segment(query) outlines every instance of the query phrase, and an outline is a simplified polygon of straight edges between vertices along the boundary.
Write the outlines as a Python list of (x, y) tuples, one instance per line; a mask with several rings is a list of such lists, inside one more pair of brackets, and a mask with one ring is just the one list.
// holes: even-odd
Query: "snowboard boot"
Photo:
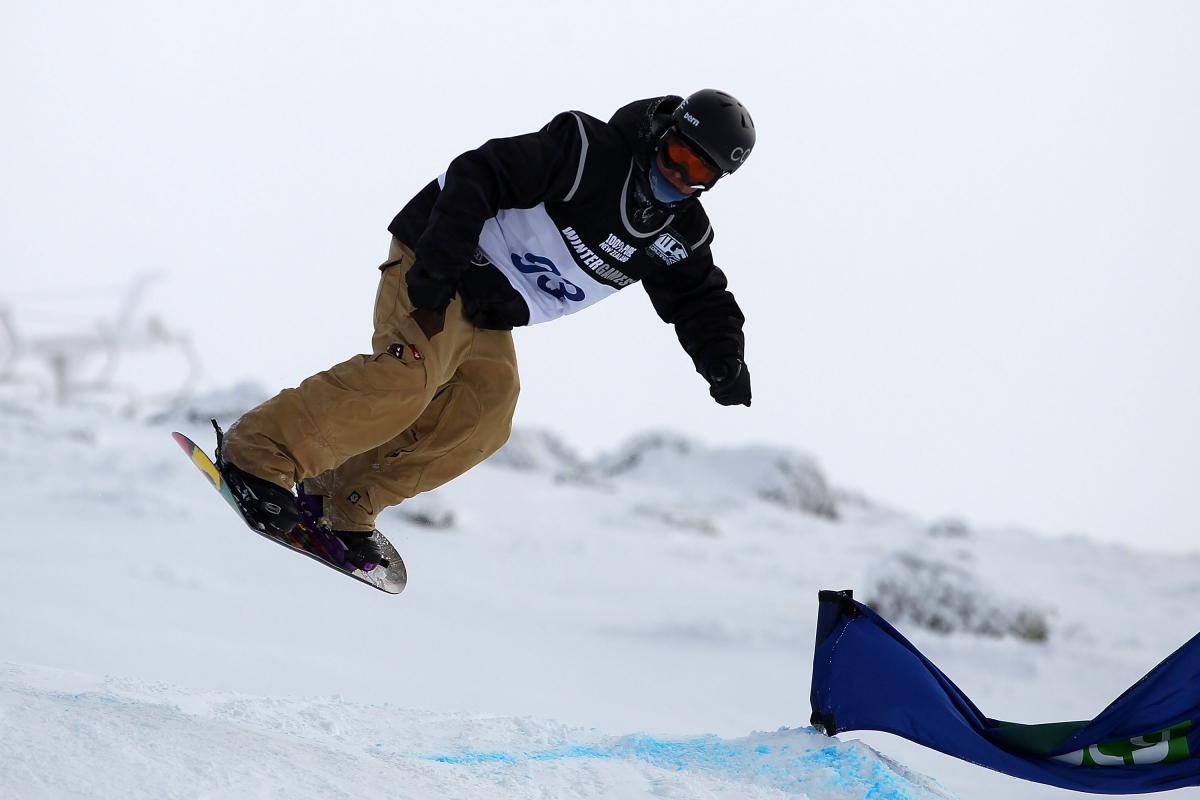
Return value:
[(295, 495), (287, 489), (245, 471), (224, 459), (222, 453), (223, 433), (216, 420), (211, 420), (217, 435), (217, 447), (215, 453), (215, 465), (234, 496), (243, 514), (252, 524), (268, 534), (280, 536), (288, 533), (300, 521), (300, 514)]
[(384, 555), (376, 536), (377, 531), (356, 531), (334, 530), (330, 520), (324, 516), (323, 509), (324, 504), (322, 495), (310, 495), (305, 492), (303, 483), (300, 483), (298, 497), (300, 513), (303, 520), (310, 529), (323, 533), (337, 540), (346, 551), (340, 555), (346, 562), (354, 567), (368, 572), (378, 566), (388, 567), (390, 562)]

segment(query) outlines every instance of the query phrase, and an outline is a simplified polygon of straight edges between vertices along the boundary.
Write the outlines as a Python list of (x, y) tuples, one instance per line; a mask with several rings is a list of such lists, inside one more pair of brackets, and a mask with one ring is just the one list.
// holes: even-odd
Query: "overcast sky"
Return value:
[(392, 215), (455, 155), (491, 137), (533, 131), (563, 108), (604, 116), (631, 99), (717, 86), (739, 96), (755, 115), (760, 143), (743, 170), (705, 198), (716, 232), (714, 251), (745, 311), (753, 408), (719, 408), (638, 287), (577, 316), (517, 333), (524, 387), (517, 423), (551, 427), (589, 453), (647, 428), (670, 427), (714, 443), (774, 442), (814, 453), (836, 482), (925, 515), (958, 513), (980, 524), (1013, 523), (1158, 547), (1197, 547), (1196, 480), (1200, 473), (1200, 360), (1196, 355), (1200, 275), (1200, 4), (1151, 2), (660, 3), (82, 3), (9, 2), (0, 5), (0, 270), (8, 293), (111, 285), (148, 268), (166, 273), (150, 301), (198, 338), (210, 387), (252, 375), (273, 391), (368, 347), (374, 289)]

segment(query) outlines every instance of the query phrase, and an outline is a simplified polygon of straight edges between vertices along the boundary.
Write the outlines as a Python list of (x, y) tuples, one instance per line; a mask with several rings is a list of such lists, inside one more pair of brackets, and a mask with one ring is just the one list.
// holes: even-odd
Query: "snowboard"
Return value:
[(258, 535), (308, 557), (352, 578), (389, 594), (399, 594), (405, 587), (407, 578), (405, 565), (392, 544), (379, 531), (373, 534), (388, 562), (387, 566), (377, 565), (368, 572), (345, 562), (341, 557), (346, 548), (337, 537), (303, 521), (285, 535), (275, 535), (261, 530), (245, 517), (228, 485), (224, 481), (218, 469), (203, 449), (183, 434), (175, 432), (171, 435), (183, 451), (245, 524)]

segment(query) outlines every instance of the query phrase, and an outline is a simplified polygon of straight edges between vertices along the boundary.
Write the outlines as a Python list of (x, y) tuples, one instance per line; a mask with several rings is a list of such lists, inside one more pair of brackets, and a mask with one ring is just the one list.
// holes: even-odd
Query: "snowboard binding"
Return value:
[(323, 513), (323, 496), (307, 494), (302, 483), (298, 487), (298, 504), (302, 524), (316, 533), (330, 538), (340, 546), (340, 552), (336, 554), (351, 566), (368, 572), (378, 566), (386, 568), (390, 565), (378, 540), (382, 536), (376, 531), (362, 532), (333, 530), (331, 522)]
[(223, 458), (223, 447), (224, 433), (216, 420), (211, 419), (218, 440), (215, 452), (215, 466), (230, 489), (244, 517), (254, 526), (268, 534), (278, 536), (287, 534), (301, 520), (296, 498), (293, 493), (275, 484), (246, 472)]

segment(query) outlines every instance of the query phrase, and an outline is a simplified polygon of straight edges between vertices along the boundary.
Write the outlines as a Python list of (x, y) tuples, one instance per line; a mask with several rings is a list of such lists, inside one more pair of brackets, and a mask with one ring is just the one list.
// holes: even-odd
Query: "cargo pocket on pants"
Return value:
[(407, 315), (411, 310), (407, 297), (405, 258), (386, 262), (380, 267), (381, 275), (376, 297), (373, 316), (373, 327), (377, 331), (399, 316)]

